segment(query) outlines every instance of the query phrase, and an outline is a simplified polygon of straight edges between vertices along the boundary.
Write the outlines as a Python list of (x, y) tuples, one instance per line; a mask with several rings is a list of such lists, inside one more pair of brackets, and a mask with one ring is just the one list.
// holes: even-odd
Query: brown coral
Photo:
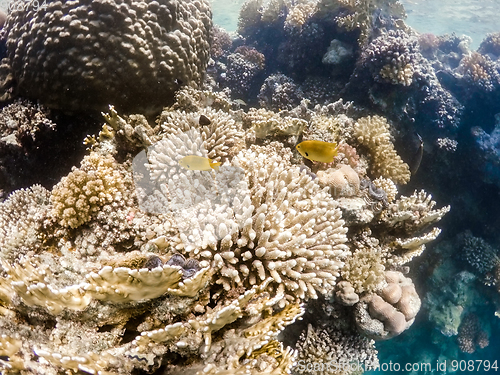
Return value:
[(104, 109), (110, 102), (123, 111), (157, 112), (166, 104), (173, 102), (174, 92), (179, 88), (175, 80), (181, 80), (185, 83), (200, 84), (209, 58), (209, 34), (212, 24), (209, 4), (207, 0), (161, 1), (131, 0), (117, 3), (104, 0), (90, 1), (67, 1), (48, 0), (41, 6), (14, 7), (4, 28), (7, 45), (7, 61), (17, 92), (26, 97), (38, 99), (48, 106), (67, 110)]
[(354, 138), (362, 145), (367, 147), (372, 159), (370, 164), (371, 170), (375, 177), (384, 177), (392, 179), (396, 183), (404, 184), (408, 182), (411, 176), (409, 167), (401, 158), (397, 153), (392, 142), (389, 130), (390, 126), (386, 119), (380, 116), (368, 116), (359, 119), (354, 126)]
[(53, 206), (52, 215), (61, 226), (66, 227), (76, 228), (87, 222), (105, 206), (114, 203), (124, 204), (123, 200), (130, 196), (126, 191), (133, 191), (131, 177), (127, 180), (124, 176), (123, 167), (118, 165), (110, 155), (103, 156), (93, 151), (90, 155), (85, 156), (79, 168), (73, 168), (72, 172), (61, 180), (53, 189), (50, 200)]
[(398, 335), (411, 326), (417, 313), (420, 309), (421, 303), (420, 299), (411, 280), (400, 273), (395, 271), (385, 271), (386, 286), (376, 294), (369, 294), (362, 299), (356, 306), (356, 323), (359, 330), (366, 336), (377, 340), (390, 338)]

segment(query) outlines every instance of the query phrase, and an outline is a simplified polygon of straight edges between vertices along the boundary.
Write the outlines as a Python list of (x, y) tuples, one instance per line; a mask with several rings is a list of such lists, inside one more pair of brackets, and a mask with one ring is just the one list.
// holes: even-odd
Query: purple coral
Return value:
[(302, 91), (295, 83), (292, 79), (282, 74), (275, 74), (266, 78), (260, 90), (258, 97), (260, 105), (267, 108), (275, 111), (287, 109), (290, 110), (300, 104), (303, 97)]

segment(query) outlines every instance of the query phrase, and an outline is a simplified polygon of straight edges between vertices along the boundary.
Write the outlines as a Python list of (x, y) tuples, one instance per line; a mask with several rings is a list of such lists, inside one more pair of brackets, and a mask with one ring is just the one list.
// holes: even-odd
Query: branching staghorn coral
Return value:
[(389, 124), (385, 118), (380, 116), (369, 116), (358, 119), (354, 126), (354, 137), (357, 142), (368, 149), (371, 156), (370, 169), (375, 177), (382, 177), (389, 178), (396, 183), (406, 184), (410, 178), (410, 171), (408, 166), (397, 153), (391, 140), (389, 129)]
[[(345, 244), (345, 229), (335, 202), (306, 172), (290, 164), (291, 153), (276, 142), (265, 148), (254, 147), (239, 153), (232, 161), (232, 166), (225, 164), (220, 167), (214, 186), (210, 171), (205, 174), (206, 190), (202, 190), (201, 175), (197, 177), (198, 187), (188, 195), (183, 193), (192, 185), (191, 178), (200, 173), (196, 171), (180, 172), (178, 188), (175, 182), (175, 174), (158, 178), (165, 183), (167, 205), (178, 212), (178, 207), (196, 214), (195, 226), (180, 228), (181, 236), (175, 240), (175, 247), (191, 258), (199, 259), (202, 264), (210, 264), (218, 270), (216, 283), (222, 285), (226, 291), (236, 287), (257, 285), (270, 276), (274, 279), (273, 288), (277, 288), (278, 293), (284, 293), (287, 301), (292, 302), (297, 299), (316, 298), (318, 293), (326, 293), (332, 289), (343, 259), (347, 254)], [(173, 157), (165, 146), (152, 154), (152, 173), (168, 174), (156, 159)], [(213, 189), (218, 189), (219, 198)]]

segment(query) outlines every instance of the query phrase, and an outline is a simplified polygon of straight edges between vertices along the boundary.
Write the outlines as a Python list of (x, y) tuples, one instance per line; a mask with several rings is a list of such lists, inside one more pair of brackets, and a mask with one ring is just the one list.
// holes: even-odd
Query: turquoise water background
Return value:
[[(432, 33), (438, 35), (450, 33), (463, 34), (470, 36), (472, 40), (471, 48), (476, 49), (487, 33), (500, 31), (500, 0), (483, 0), (479, 1), (469, 0), (402, 0), (408, 16), (406, 23), (422, 33)], [(237, 27), (238, 13), (245, 0), (212, 0), (213, 18), (215, 23), (229, 31), (235, 31)]]

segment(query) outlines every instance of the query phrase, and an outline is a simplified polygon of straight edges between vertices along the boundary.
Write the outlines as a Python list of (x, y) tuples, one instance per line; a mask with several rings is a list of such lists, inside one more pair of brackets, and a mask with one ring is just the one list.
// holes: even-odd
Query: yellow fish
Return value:
[(332, 143), (314, 140), (308, 140), (300, 143), (295, 147), (303, 157), (310, 160), (315, 161), (326, 163), (331, 163), (337, 154), (337, 143)]
[(188, 155), (179, 160), (179, 165), (184, 168), (190, 170), (206, 171), (211, 169), (218, 170), (221, 163), (212, 161), (208, 158), (195, 155)]

